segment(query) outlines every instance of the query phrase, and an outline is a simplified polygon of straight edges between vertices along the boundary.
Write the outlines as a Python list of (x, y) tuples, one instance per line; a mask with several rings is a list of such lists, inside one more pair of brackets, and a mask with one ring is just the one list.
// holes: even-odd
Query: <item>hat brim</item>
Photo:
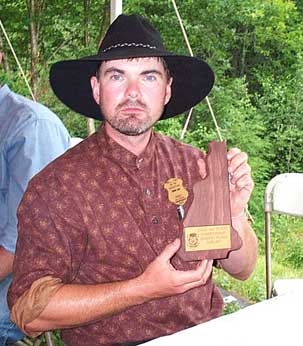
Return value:
[(77, 60), (68, 60), (58, 62), (51, 66), (50, 75), (50, 83), (53, 90), (56, 95), (63, 103), (76, 112), (88, 117), (100, 120), (104, 119), (99, 106), (93, 98), (91, 89), (90, 78), (95, 75), (98, 67), (102, 61), (141, 57), (150, 57), (154, 56), (163, 57), (167, 64), (170, 74), (173, 78), (171, 98), (166, 106), (160, 119), (166, 119), (182, 113), (188, 110), (197, 104), (208, 95), (214, 83), (214, 75), (212, 70), (206, 62), (197, 58), (172, 54), (165, 52), (152, 51), (144, 52), (140, 51), (136, 52), (133, 51), (126, 56), (125, 50), (120, 53), (116, 51), (114, 59), (110, 54), (106, 54), (90, 56)]

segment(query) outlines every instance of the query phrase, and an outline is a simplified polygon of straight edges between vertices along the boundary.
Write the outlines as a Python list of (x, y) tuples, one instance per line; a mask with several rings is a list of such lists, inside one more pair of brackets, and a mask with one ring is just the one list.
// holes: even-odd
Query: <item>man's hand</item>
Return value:
[(170, 261), (180, 247), (180, 240), (176, 239), (175, 241), (168, 245), (166, 247), (163, 251), (146, 269), (142, 275), (137, 278), (142, 286), (142, 292), (146, 298), (153, 299), (160, 298), (180, 294), (190, 289), (204, 285), (207, 281), (212, 271), (212, 261), (208, 260), (204, 260), (198, 263), (196, 269), (187, 271), (180, 271), (175, 269), (172, 265)]
[(230, 176), (230, 191), (231, 213), (234, 218), (242, 214), (247, 204), (254, 187), (254, 184), (251, 175), (251, 169), (247, 161), (248, 157), (246, 153), (242, 152), (238, 148), (233, 148), (228, 151), (227, 155), (228, 163), (228, 169)]

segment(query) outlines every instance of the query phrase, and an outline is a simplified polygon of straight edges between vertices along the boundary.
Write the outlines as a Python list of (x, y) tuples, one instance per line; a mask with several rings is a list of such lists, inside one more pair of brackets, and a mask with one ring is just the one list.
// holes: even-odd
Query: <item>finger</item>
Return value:
[(204, 260), (198, 264), (197, 268), (193, 270), (183, 271), (178, 271), (176, 272), (178, 276), (179, 284), (180, 285), (185, 285), (191, 283), (196, 282), (201, 280), (201, 277), (203, 277), (205, 272), (208, 267), (208, 266), (212, 267), (212, 260)]
[(199, 170), (200, 175), (202, 179), (205, 179), (207, 175), (206, 164), (204, 159), (199, 159), (197, 162)]
[(237, 148), (232, 148), (228, 150), (227, 154), (227, 158), (228, 160), (232, 160), (234, 156), (242, 152), (241, 151), (241, 150)]
[[(234, 189), (238, 191), (244, 189), (249, 190), (247, 191), (252, 191), (253, 187), (254, 187), (254, 183), (250, 175), (244, 174), (246, 175), (243, 175), (239, 178), (233, 183), (234, 187)], [(232, 187), (231, 190), (233, 190)]]
[(213, 268), (213, 260), (209, 261), (209, 259), (204, 269), (203, 276), (201, 278), (200, 283), (201, 283), (205, 284), (209, 277), (212, 272)]
[(167, 245), (159, 256), (158, 255), (159, 259), (160, 259), (166, 262), (170, 261), (170, 260), (176, 253), (180, 247), (181, 241), (180, 243), (180, 239), (175, 239), (173, 242)]
[(232, 173), (230, 177), (230, 180), (232, 184), (236, 184), (237, 182), (242, 176), (246, 176), (250, 177), (251, 175), (251, 167), (245, 162), (236, 168)]
[(202, 270), (201, 273), (202, 278), (204, 277), (208, 278), (208, 277), (212, 270), (213, 266), (213, 260), (205, 260), (207, 261), (202, 261), (202, 262), (199, 266), (201, 269)]
[(201, 272), (204, 271), (208, 264), (210, 264), (212, 267), (213, 261), (214, 260), (210, 260), (207, 259), (199, 261), (197, 265), (197, 269), (201, 270)]
[(232, 157), (232, 159), (228, 161), (228, 171), (233, 175), (236, 171), (241, 165), (248, 165), (247, 160), (248, 162), (248, 157), (246, 153), (242, 152), (240, 152)]
[(184, 291), (186, 291), (193, 288), (199, 287), (206, 284), (211, 274), (213, 269), (213, 265), (212, 261), (208, 261), (205, 268), (204, 269), (203, 275), (201, 275), (199, 279), (195, 281), (190, 282), (184, 285)]

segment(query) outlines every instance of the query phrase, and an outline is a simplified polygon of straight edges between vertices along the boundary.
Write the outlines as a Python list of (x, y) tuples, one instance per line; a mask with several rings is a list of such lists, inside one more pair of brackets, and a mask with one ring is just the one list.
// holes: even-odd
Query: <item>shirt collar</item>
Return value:
[(149, 164), (152, 159), (154, 153), (155, 147), (156, 137), (154, 133), (152, 132), (150, 140), (147, 146), (143, 152), (138, 156), (129, 151), (112, 139), (107, 133), (104, 125), (102, 125), (99, 130), (97, 136), (98, 144), (104, 154), (104, 155), (117, 162), (125, 165), (131, 167), (140, 169), (145, 167)]

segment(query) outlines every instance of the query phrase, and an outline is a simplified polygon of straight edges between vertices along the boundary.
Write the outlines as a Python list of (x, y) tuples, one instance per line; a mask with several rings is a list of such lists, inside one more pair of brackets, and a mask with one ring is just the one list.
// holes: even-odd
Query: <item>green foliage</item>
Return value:
[(300, 270), (303, 270), (303, 223), (301, 219), (293, 217), (287, 216), (275, 215), (272, 219), (272, 228), (271, 235), (273, 259), (278, 262), (285, 265), (285, 266)]
[(253, 303), (261, 301), (265, 299), (266, 292), (265, 283), (265, 259), (264, 255), (259, 255), (256, 268), (254, 272), (249, 279), (243, 282), (235, 279), (231, 277), (226, 273), (223, 270), (217, 269), (214, 272), (214, 279), (217, 284), (224, 289), (228, 291), (235, 292), (241, 297), (245, 297), (249, 302)]
[(155, 130), (161, 133), (172, 137), (176, 139), (180, 139), (180, 137), (182, 130), (183, 126), (184, 116), (180, 115), (182, 116), (175, 117), (160, 121), (155, 126)]
[(297, 68), (295, 75), (290, 75), (282, 80), (277, 80), (272, 77), (264, 78), (262, 82), (262, 87), (264, 95), (255, 101), (263, 116), (264, 122), (267, 129), (267, 138), (270, 144), (271, 149), (267, 154), (267, 159), (271, 168), (271, 175), (273, 176), (282, 172), (298, 172), (302, 171), (303, 153), (301, 149), (303, 144), (302, 134), (303, 128), (303, 106), (301, 89), (303, 85), (303, 66), (301, 56), (296, 64)]
[(223, 315), (229, 314), (237, 311), (241, 309), (241, 307), (239, 303), (237, 302), (230, 302), (232, 303), (228, 303), (224, 305)]
[(60, 331), (54, 331), (53, 334), (53, 338), (56, 346), (64, 346), (64, 344), (60, 336)]
[(298, 239), (293, 237), (286, 239), (286, 250), (287, 250), (285, 258), (286, 262), (293, 267), (297, 269), (302, 268), (303, 260), (303, 256), (302, 239)]

